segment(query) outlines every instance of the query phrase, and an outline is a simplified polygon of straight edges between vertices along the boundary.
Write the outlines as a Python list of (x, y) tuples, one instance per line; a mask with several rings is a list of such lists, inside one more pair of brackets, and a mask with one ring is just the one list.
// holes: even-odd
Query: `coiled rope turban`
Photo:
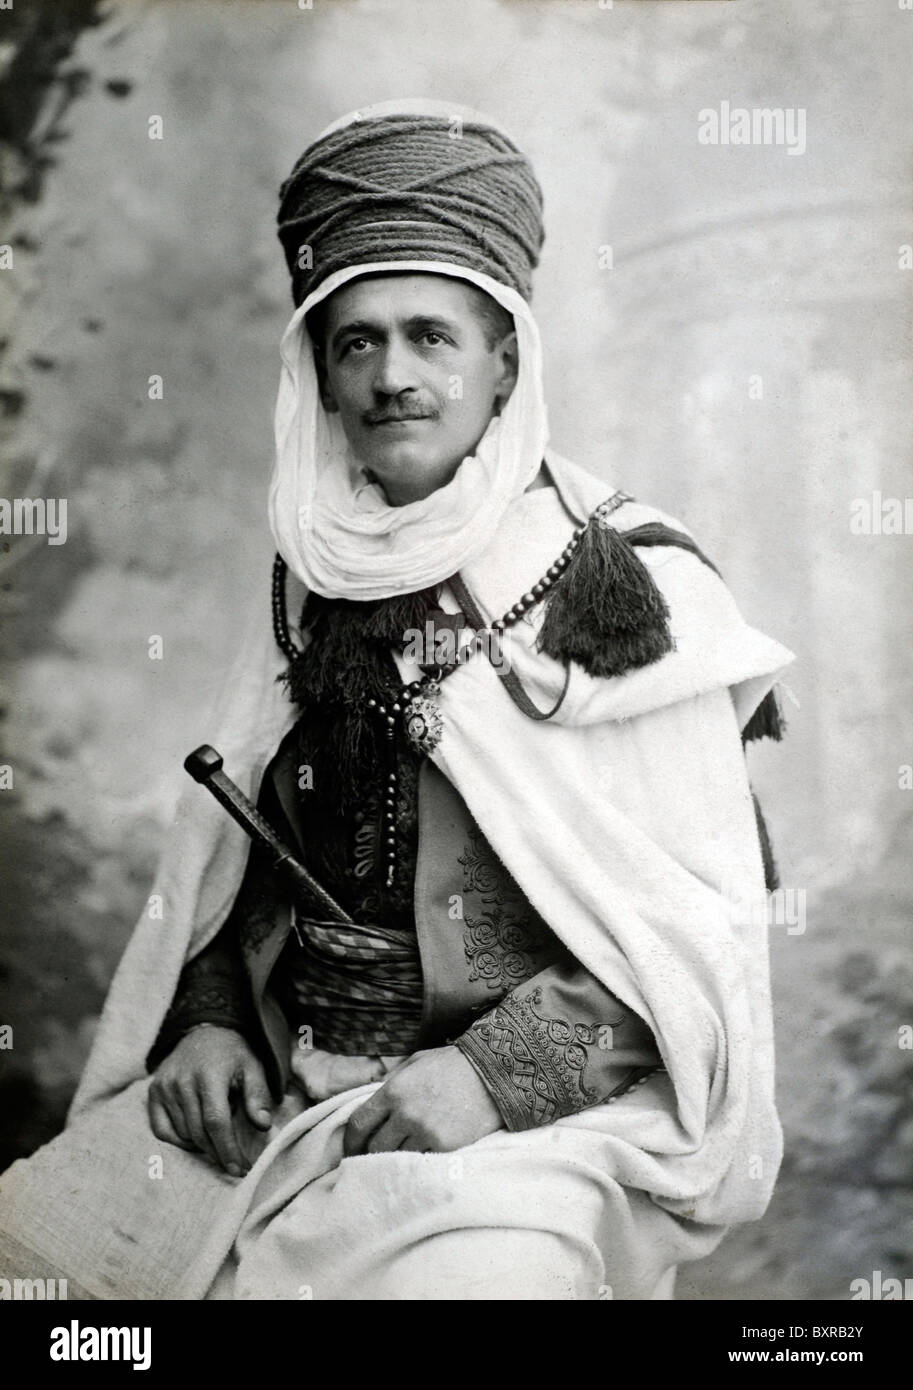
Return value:
[(304, 152), (280, 190), (279, 233), (291, 275), (296, 307), (330, 274), (353, 265), (401, 261), (447, 262), (485, 274), (530, 300), (532, 275), (543, 240), (542, 193), (528, 159), (503, 132), (483, 122), (433, 114), (369, 114), (324, 134)]

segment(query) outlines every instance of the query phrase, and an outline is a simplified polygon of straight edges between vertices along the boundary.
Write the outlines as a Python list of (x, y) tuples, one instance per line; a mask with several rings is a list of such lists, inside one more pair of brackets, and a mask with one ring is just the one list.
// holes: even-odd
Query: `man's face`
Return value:
[(480, 308), (488, 297), (468, 283), (434, 274), (410, 273), (359, 278), (335, 291), (326, 302), (324, 342), (316, 354), (324, 408), (338, 412), (352, 453), (383, 487), (390, 504), (399, 506), (424, 497), (450, 481), (463, 459), (473, 453), (490, 420), (508, 398), (516, 380), (517, 354), (515, 333), (494, 344)]

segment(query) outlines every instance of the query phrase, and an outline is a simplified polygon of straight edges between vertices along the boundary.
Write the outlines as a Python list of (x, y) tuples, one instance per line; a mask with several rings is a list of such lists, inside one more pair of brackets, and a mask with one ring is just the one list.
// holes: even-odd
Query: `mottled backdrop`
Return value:
[[(514, 131), (538, 167), (546, 196), (547, 243), (534, 303), (545, 335), (553, 441), (562, 452), (685, 520), (723, 571), (748, 618), (799, 653), (787, 692), (788, 742), (752, 752), (753, 773), (776, 838), (784, 885), (804, 895), (806, 932), (772, 929), (780, 1095), (788, 1146), (771, 1212), (679, 1281), (681, 1297), (847, 1298), (852, 1278), (910, 1274), (910, 1057), (900, 1029), (913, 1022), (910, 985), (910, 533), (884, 534), (910, 485), (910, 153), (913, 14), (902, 0), (615, 0), (312, 0), (158, 0), (157, 4), (19, 1), (0, 12), (3, 231), (1, 252), (3, 498), (67, 498), (66, 544), (39, 535), (2, 537), (3, 640), (7, 675), (0, 822), (4, 854), (1, 1024), (12, 1025), (14, 1046), (0, 1051), (6, 1161), (37, 1146), (60, 1128), (114, 965), (148, 893), (161, 837), (181, 785), (183, 754), (208, 736), (207, 712), (246, 611), (269, 603), (261, 556), (279, 336), (291, 307), (273, 222), (278, 185), (307, 141), (342, 111), (399, 95), (424, 95), (482, 107)], [(805, 146), (701, 144), (699, 113), (725, 104), (805, 112)], [(163, 399), (148, 397), (153, 375), (162, 376)]]

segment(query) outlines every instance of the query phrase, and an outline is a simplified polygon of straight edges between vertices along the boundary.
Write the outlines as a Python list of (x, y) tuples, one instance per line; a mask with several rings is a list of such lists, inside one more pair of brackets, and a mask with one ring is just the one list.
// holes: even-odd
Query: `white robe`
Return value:
[[(792, 654), (744, 623), (723, 583), (684, 549), (640, 550), (669, 604), (675, 651), (624, 677), (596, 680), (574, 665), (566, 698), (554, 721), (534, 723), (516, 707), (485, 657), (475, 657), (441, 685), (442, 740), (432, 756), (535, 908), (583, 965), (652, 1027), (667, 1069), (626, 1096), (525, 1133), (497, 1132), (454, 1154), (389, 1153), (342, 1159), (343, 1123), (373, 1087), (358, 1088), (305, 1111), (291, 1094), (254, 1169), (240, 1182), (153, 1138), (145, 1117), (144, 1059), (174, 993), (183, 961), (211, 941), (230, 909), (246, 863), (246, 838), (202, 788), (189, 785), (181, 801), (154, 889), (164, 900), (164, 921), (140, 920), (112, 984), (95, 1045), (63, 1135), (0, 1178), (0, 1231), (6, 1231), (6, 1260), (25, 1251), (35, 1269), (65, 1275), (92, 1296), (371, 1299), (645, 1298), (667, 1294), (674, 1266), (709, 1253), (732, 1223), (759, 1218), (769, 1201), (782, 1152), (776, 1111), (766, 926), (744, 903), (763, 901), (763, 872), (740, 732)], [(276, 679), (284, 663), (263, 620), (248, 635), (214, 720), (212, 737), (230, 773), (254, 799), (265, 767), (295, 715)], [(570, 523), (553, 488), (518, 497), (493, 546), (462, 575), (486, 618), (497, 617), (529, 589), (565, 545)], [(540, 708), (551, 708), (562, 686), (563, 668), (535, 650), (537, 612), (513, 627), (505, 643), (514, 671)], [(565, 498), (584, 516), (612, 489), (551, 453), (548, 460)], [(668, 517), (630, 504), (611, 518), (623, 529)], [(162, 1156), (163, 1177), (150, 1177), (155, 1155)]]

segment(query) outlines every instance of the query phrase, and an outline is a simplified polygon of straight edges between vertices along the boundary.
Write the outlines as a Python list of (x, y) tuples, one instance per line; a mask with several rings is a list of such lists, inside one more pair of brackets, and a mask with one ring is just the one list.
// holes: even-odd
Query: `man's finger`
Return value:
[(428, 1143), (415, 1134), (407, 1134), (398, 1147), (400, 1151), (407, 1151), (424, 1153), (433, 1151), (429, 1147)]
[(219, 1165), (232, 1176), (239, 1177), (247, 1171), (248, 1165), (237, 1142), (232, 1119), (229, 1097), (223, 1086), (204, 1080), (200, 1084), (200, 1109), (201, 1117), (210, 1146)]
[(194, 1151), (193, 1145), (179, 1135), (174, 1126), (165, 1105), (158, 1099), (150, 1096), (148, 1107), (150, 1123), (153, 1133), (158, 1139), (187, 1151)]
[(408, 1134), (401, 1124), (389, 1116), (373, 1133), (369, 1139), (365, 1151), (374, 1154), (386, 1152), (393, 1152), (407, 1146)]
[(244, 1065), (240, 1079), (244, 1108), (252, 1124), (262, 1130), (268, 1129), (272, 1123), (271, 1104), (271, 1097), (262, 1067), (256, 1059), (250, 1058)]
[(175, 1131), (182, 1139), (187, 1146), (199, 1152), (200, 1146), (194, 1139), (185, 1108), (177, 1085), (171, 1085), (163, 1095), (163, 1102)]
[(389, 1099), (384, 1094), (386, 1087), (382, 1087), (351, 1115), (345, 1129), (343, 1149), (346, 1157), (367, 1153), (367, 1145), (373, 1133), (385, 1121), (390, 1109)]
[(407, 1055), (397, 1058), (392, 1057), (381, 1059), (384, 1067), (385, 1079), (391, 1077), (400, 1073), (425, 1054), (424, 1052), (417, 1052), (412, 1054)]
[(203, 1122), (200, 1097), (190, 1082), (183, 1085), (179, 1083), (175, 1090), (177, 1102), (180, 1106), (187, 1135), (196, 1148), (215, 1160), (215, 1154)]

